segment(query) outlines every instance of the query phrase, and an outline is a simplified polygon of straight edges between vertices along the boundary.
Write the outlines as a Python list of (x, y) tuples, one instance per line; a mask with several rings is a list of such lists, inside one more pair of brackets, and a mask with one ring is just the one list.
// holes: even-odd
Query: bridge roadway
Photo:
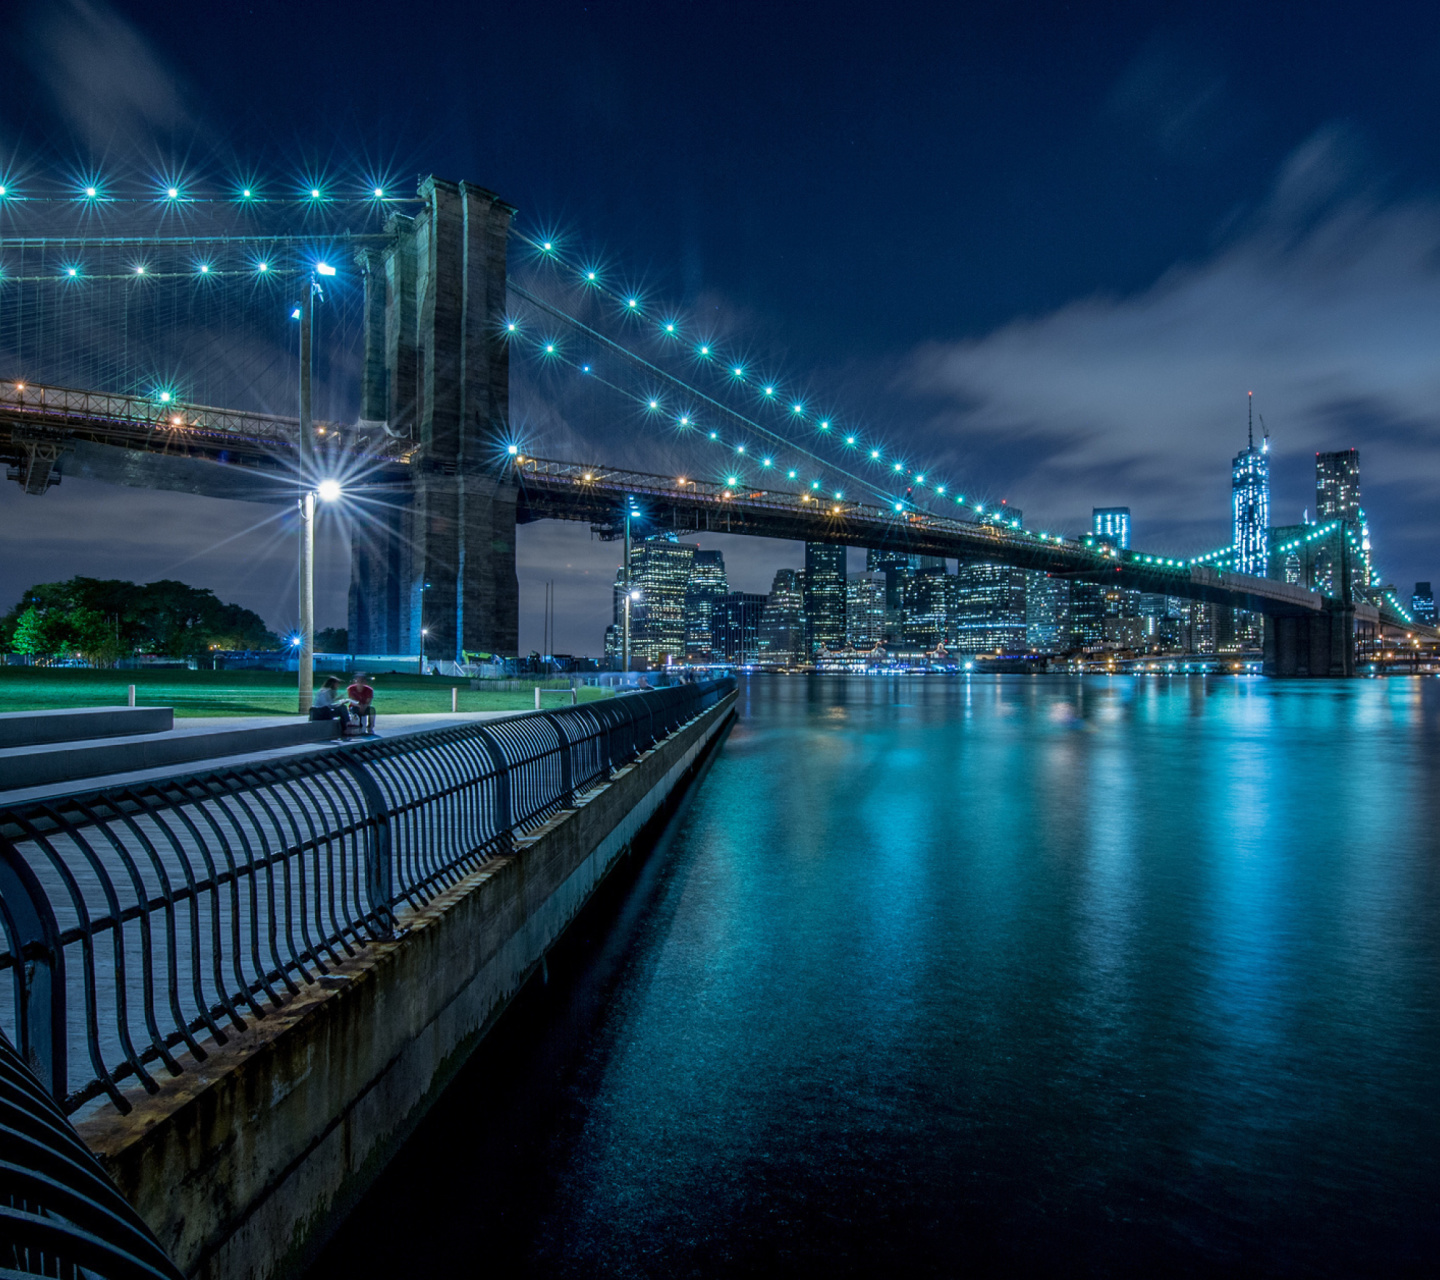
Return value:
[[(902, 509), (814, 495), (522, 456), (514, 461), (518, 523), (561, 518), (613, 529), (624, 502), (640, 495), (654, 524), (681, 532), (716, 532), (828, 543), (995, 563), (1253, 611), (1271, 618), (1315, 616), (1337, 605), (1319, 593), (1265, 578), (1222, 572), (1208, 565), (931, 513), (909, 505)], [(155, 398), (5, 381), (0, 384), (0, 453), (28, 494), (42, 494), (58, 477), (60, 467), (111, 482), (187, 490), (232, 498), (274, 498), (277, 481), (294, 482), (299, 424), (294, 418), (188, 404), (156, 402)], [(362, 475), (367, 488), (403, 485), (424, 454), (412, 440), (330, 423), (317, 423), (317, 454), (342, 475)], [(1440, 631), (1409, 623), (1388, 609), (1355, 605), (1356, 623), (1440, 641)]]
[[(111, 482), (161, 488), (179, 488), (226, 498), (271, 498), (274, 479), (293, 481), (297, 470), (299, 423), (295, 418), (175, 402), (166, 404), (151, 396), (119, 394), (19, 382), (0, 382), (0, 456), (28, 494), (43, 494), (63, 470)], [(396, 440), (380, 430), (362, 432), (332, 423), (316, 423), (317, 456), (344, 459), (345, 470), (355, 471), (358, 458), (364, 460), (368, 480), (378, 472), (402, 478), (417, 447), (409, 440)]]
[[(935, 515), (910, 506), (900, 509), (815, 495), (657, 475), (523, 456), (514, 463), (520, 487), (516, 518), (521, 522), (543, 519), (581, 520), (612, 529), (622, 504), (635, 494), (641, 497), (649, 523), (678, 532), (717, 532), (848, 545), (976, 562), (1001, 563), (1050, 574), (1254, 611), (1274, 618), (1318, 615), (1335, 604), (1319, 593), (1270, 579), (1219, 571), (1209, 566), (1029, 531)], [(1370, 605), (1356, 605), (1357, 621), (1418, 630)]]

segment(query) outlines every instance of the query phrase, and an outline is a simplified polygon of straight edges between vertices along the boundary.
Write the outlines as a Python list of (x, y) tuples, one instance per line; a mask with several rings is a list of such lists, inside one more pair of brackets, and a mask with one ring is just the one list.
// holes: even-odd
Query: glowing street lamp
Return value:
[(342, 486), (335, 479), (324, 479), (313, 489), (306, 488), (298, 503), (301, 522), (301, 533), (299, 553), (300, 601), (300, 628), (295, 642), (299, 647), (298, 690), (299, 713), (307, 716), (313, 703), (314, 649), (314, 550), (315, 504), (317, 498), (326, 503), (333, 503), (342, 497)]

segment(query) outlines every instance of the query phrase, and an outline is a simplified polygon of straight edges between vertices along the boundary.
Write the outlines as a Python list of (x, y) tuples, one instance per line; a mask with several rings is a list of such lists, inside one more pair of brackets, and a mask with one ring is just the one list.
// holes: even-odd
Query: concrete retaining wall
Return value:
[(104, 1114), (81, 1123), (79, 1131), (178, 1263), (192, 1276), (236, 1278), (297, 1275), (407, 1137), (620, 855), (682, 787), (730, 722), (734, 694), (519, 843), (513, 855), (494, 859), (430, 904), (396, 941), (371, 946), (324, 984), (310, 989), (192, 1069), (166, 1083), (156, 1098), (137, 1094), (131, 1115)]
[(114, 706), (63, 710), (0, 713), (0, 749), (5, 749), (140, 734), (158, 733), (173, 729), (173, 709), (166, 707), (134, 707)]

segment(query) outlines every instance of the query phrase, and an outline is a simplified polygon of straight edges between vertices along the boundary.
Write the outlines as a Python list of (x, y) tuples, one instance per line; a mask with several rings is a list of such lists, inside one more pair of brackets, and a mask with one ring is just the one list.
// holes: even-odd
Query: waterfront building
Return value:
[(713, 660), (711, 614), (714, 604), (728, 593), (728, 585), (722, 552), (717, 550), (696, 550), (691, 575), (687, 585), (684, 604), (685, 626), (685, 650), (687, 658), (693, 661), (704, 662)]
[(730, 592), (712, 605), (712, 647), (717, 659), (738, 664), (755, 664), (759, 658), (759, 633), (767, 597), (757, 593)]
[(776, 572), (759, 626), (757, 652), (760, 663), (790, 665), (808, 660), (803, 594), (803, 571), (786, 568)]
[(1217, 646), (1220, 632), (1219, 615), (1231, 612), (1215, 604), (1191, 600), (1188, 604), (1188, 628), (1190, 636), (1188, 652), (1199, 655), (1212, 655), (1218, 652)]
[(1068, 579), (1058, 578), (1036, 571), (1026, 573), (1026, 640), (1029, 648), (1041, 653), (1062, 653), (1073, 647), (1070, 616), (1071, 604), (1071, 583)]
[(1131, 513), (1129, 507), (1092, 508), (1093, 532), (1097, 537), (1120, 549), (1130, 549)]
[(1098, 648), (1104, 642), (1105, 591), (1101, 584), (1076, 580), (1071, 585), (1070, 625), (1075, 644), (1082, 648)]
[(685, 603), (698, 545), (680, 542), (674, 535), (656, 535), (640, 541), (631, 549), (631, 590), (640, 592), (631, 604), (631, 653), (638, 665), (663, 666), (668, 662), (683, 660), (686, 650)]
[(1020, 652), (1026, 649), (1025, 571), (1006, 566), (984, 563), (961, 563), (958, 574), (959, 607), (954, 629), (956, 650), (961, 653)]
[(803, 596), (808, 658), (823, 647), (833, 650), (844, 645), (846, 634), (847, 547), (825, 543), (806, 542)]
[[(1026, 589), (1026, 570), (987, 563), (962, 563), (958, 566), (954, 620), (952, 624), (955, 650), (961, 653), (1019, 653), (1027, 650)], [(1019, 509), (1003, 506), (981, 517), (981, 522), (1012, 528), (1022, 527), (1023, 515)]]
[(950, 624), (946, 586), (951, 577), (945, 570), (944, 559), (926, 557), (933, 563), (908, 572), (901, 582), (901, 640), (906, 649), (932, 650), (945, 639)]
[(1429, 582), (1417, 582), (1411, 597), (1411, 612), (1417, 622), (1432, 626), (1437, 624), (1437, 610), (1435, 598)]
[(886, 630), (886, 578), (884, 572), (866, 572), (849, 576), (847, 584), (846, 613), (846, 638), (849, 645), (857, 649), (869, 649), (884, 642)]

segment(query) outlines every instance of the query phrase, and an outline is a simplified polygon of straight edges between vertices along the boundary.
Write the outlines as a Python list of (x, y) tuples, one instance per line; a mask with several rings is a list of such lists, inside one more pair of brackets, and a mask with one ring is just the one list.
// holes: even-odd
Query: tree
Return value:
[(21, 612), (15, 622), (11, 644), (14, 652), (35, 656), (44, 656), (55, 652), (59, 646), (55, 632), (54, 619), (37, 605), (32, 604)]
[(314, 643), (317, 652), (333, 654), (345, 654), (349, 652), (348, 628), (329, 627), (320, 630), (315, 634)]
[(81, 608), (71, 612), (65, 619), (67, 647), (73, 647), (86, 662), (95, 667), (111, 667), (131, 649), (121, 639), (120, 618), (118, 614), (107, 615), (95, 609)]
[(256, 613), (237, 605), (224, 603), (211, 591), (168, 579), (141, 586), (125, 581), (75, 577), (65, 582), (36, 584), (0, 622), (0, 641), (19, 652), (42, 654), (77, 652), (94, 665), (111, 665), (124, 655), (135, 652), (158, 653), (176, 657), (198, 656), (212, 648), (241, 649), (277, 649), (279, 642)]

